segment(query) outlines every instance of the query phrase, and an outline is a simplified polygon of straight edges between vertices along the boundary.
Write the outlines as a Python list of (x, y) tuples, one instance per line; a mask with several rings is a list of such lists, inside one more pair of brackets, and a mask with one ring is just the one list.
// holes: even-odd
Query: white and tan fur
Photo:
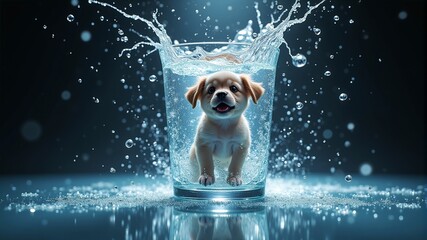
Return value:
[(233, 186), (238, 186), (242, 184), (241, 171), (251, 143), (250, 131), (248, 123), (243, 114), (247, 107), (251, 97), (255, 105), (264, 92), (264, 88), (258, 83), (252, 81), (249, 76), (244, 74), (238, 75), (232, 72), (226, 71), (220, 71), (206, 77), (201, 77), (195, 85), (189, 88), (185, 96), (195, 109), (198, 100), (200, 101), (203, 112), (197, 128), (195, 139), (190, 151), (190, 160), (200, 184), (207, 186), (215, 183), (214, 168), (214, 162), (219, 164), (221, 168), (228, 168), (228, 173), (227, 182)]

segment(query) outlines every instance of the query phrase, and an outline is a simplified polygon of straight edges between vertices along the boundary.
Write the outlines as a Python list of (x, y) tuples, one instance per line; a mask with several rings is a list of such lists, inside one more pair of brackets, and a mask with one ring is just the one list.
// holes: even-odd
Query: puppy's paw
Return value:
[(232, 186), (238, 186), (242, 185), (242, 180), (240, 176), (229, 176), (227, 179), (227, 183), (231, 185)]
[(215, 180), (214, 177), (211, 176), (205, 173), (205, 174), (200, 175), (199, 180), (198, 178), (199, 183), (205, 186), (211, 185), (214, 184)]

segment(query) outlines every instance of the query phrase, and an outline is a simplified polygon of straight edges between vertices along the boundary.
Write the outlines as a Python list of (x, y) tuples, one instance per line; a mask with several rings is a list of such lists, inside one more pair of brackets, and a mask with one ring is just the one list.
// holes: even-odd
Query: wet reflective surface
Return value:
[(1, 178), (1, 210), (0, 239), (7, 239), (252, 239), (403, 239), (423, 239), (427, 236), (426, 185), (426, 177), (369, 177), (353, 176), (351, 182), (346, 182), (343, 176), (309, 176), (305, 179), (268, 179), (265, 199), (257, 201), (237, 201), (225, 202), (220, 199), (214, 199), (210, 201), (198, 201), (178, 200), (173, 198), (171, 184), (166, 180), (148, 180), (140, 177), (115, 175), (111, 176), (75, 176), (33, 176)]

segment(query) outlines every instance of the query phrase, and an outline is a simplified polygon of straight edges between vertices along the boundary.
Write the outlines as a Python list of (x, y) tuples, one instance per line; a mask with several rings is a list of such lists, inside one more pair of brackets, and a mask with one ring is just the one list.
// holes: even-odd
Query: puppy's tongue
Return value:
[(222, 112), (228, 111), (230, 108), (228, 105), (222, 103), (220, 104), (216, 107), (216, 109), (217, 111)]

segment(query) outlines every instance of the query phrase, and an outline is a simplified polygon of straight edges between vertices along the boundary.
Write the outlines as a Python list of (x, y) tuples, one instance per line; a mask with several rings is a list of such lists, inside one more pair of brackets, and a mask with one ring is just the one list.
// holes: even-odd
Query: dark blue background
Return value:
[[(128, 32), (129, 43), (116, 42), (117, 30), (110, 27), (114, 18), (125, 32), (131, 27), (155, 38), (142, 23), (131, 22), (112, 10), (80, 1), (80, 8), (71, 5), (69, 1), (10, 1), (0, 0), (1, 41), (0, 100), (2, 115), (0, 122), (0, 174), (68, 173), (108, 173), (111, 166), (122, 172), (144, 173), (143, 169), (155, 170), (148, 159), (150, 150), (145, 151), (138, 148), (127, 149), (123, 146), (126, 139), (141, 136), (149, 141), (159, 141), (166, 147), (166, 139), (149, 132), (141, 133), (138, 127), (144, 118), (161, 129), (165, 128), (162, 77), (155, 83), (144, 82), (142, 90), (143, 102), (138, 101), (136, 87), (141, 76), (147, 77), (161, 70), (158, 54), (154, 53), (145, 58), (146, 67), (141, 68), (136, 62), (137, 56), (130, 59), (116, 57), (121, 49), (128, 47), (140, 39)], [(323, 129), (333, 129), (334, 137), (325, 144), (314, 144), (310, 154), (316, 156), (316, 160), (304, 163), (307, 170), (313, 172), (328, 172), (331, 165), (346, 173), (358, 172), (360, 164), (367, 162), (373, 166), (375, 173), (410, 174), (425, 174), (425, 74), (425, 1), (327, 1), (326, 6), (334, 5), (335, 9), (328, 13), (317, 12), (305, 23), (284, 34), (294, 53), (312, 50), (307, 66), (299, 69), (289, 65), (290, 58), (283, 47), (278, 66), (276, 88), (278, 94), (273, 119), (277, 128), (289, 127), (300, 129), (298, 122), (281, 122), (280, 118), (286, 115), (283, 105), (294, 106), (298, 97), (306, 95), (318, 101), (317, 106), (305, 105), (303, 115), (319, 116), (319, 109), (325, 110), (319, 132), (320, 137)], [(159, 20), (165, 24), (169, 35), (178, 40), (205, 41), (204, 31), (218, 24), (223, 31), (209, 33), (217, 41), (225, 41), (245, 26), (249, 19), (256, 20), (252, 1), (212, 1), (209, 9), (203, 12), (204, 1), (169, 1), (165, 3), (138, 1), (141, 5), (128, 10), (150, 19), (150, 13), (158, 8), (160, 13)], [(281, 143), (275, 152), (283, 155), (286, 148), (305, 154), (296, 141), (310, 138), (307, 131), (296, 132), (292, 137)], [(24, 124), (30, 120), (41, 124), (41, 135), (34, 141), (26, 141), (21, 134)], [(322, 29), (322, 40), (317, 51), (313, 50), (313, 43), (304, 42), (308, 37), (316, 39), (308, 27), (314, 25)], [(117, 110), (119, 106), (131, 107), (144, 104), (149, 108), (137, 117)], [(88, 42), (81, 41), (80, 32), (89, 29), (93, 38)], [(344, 91), (349, 94), (351, 101), (339, 102), (337, 96)], [(289, 89), (281, 80), (283, 71), (293, 84)], [(72, 94), (69, 101), (61, 100), (61, 94), (65, 89)], [(347, 122), (355, 122), (356, 128), (351, 134), (346, 128)], [(330, 78), (319, 79), (327, 68), (334, 74)], [(135, 89), (123, 90), (122, 77)], [(407, 19), (399, 20), (398, 15), (402, 10), (408, 13)], [(261, 13), (272, 11), (267, 5), (260, 4)], [(217, 23), (201, 21), (209, 14)], [(71, 23), (65, 19), (71, 13), (77, 18)], [(116, 5), (122, 8), (128, 6), (128, 2), (121, 1)], [(352, 141), (350, 149), (343, 146), (344, 140)], [(337, 25), (332, 19), (336, 13), (341, 18)], [(98, 21), (101, 14), (110, 22)], [(335, 54), (334, 61), (326, 62), (331, 54)], [(320, 87), (325, 95), (315, 96)], [(93, 102), (93, 96), (100, 99), (99, 105)], [(357, 77), (353, 84), (348, 83), (352, 76)], [(348, 25), (348, 19), (355, 19), (355, 24)], [(284, 91), (295, 92), (284, 98)], [(112, 130), (118, 132), (119, 138), (115, 139)], [(132, 168), (120, 167), (123, 162), (126, 167), (131, 162)], [(194, 13), (199, 8), (203, 18)], [(310, 83), (313, 76), (318, 78), (315, 83)], [(124, 155), (131, 155), (131, 160), (125, 160)], [(94, 66), (99, 72), (92, 71), (89, 66)], [(336, 54), (339, 44), (344, 47)], [(273, 132), (272, 139), (281, 134)], [(84, 81), (80, 85), (76, 80), (80, 78)], [(270, 18), (265, 13), (264, 23)], [(232, 11), (227, 11), (227, 6), (232, 6)], [(154, 117), (160, 112), (162, 117)], [(113, 98), (118, 104), (112, 104)], [(334, 154), (340, 152), (339, 158)]]

